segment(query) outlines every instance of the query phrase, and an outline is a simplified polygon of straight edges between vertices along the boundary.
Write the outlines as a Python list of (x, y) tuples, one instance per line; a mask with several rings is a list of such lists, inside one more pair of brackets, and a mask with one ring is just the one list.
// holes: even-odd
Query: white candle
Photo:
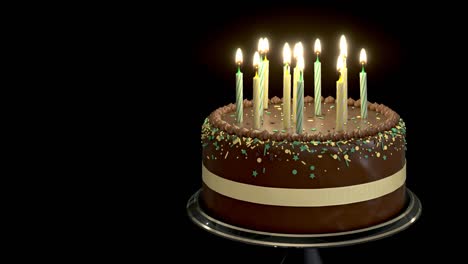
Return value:
[(292, 119), (295, 123), (296, 122), (297, 110), (297, 83), (299, 79), (299, 71), (297, 65), (297, 60), (298, 58), (303, 56), (303, 46), (301, 42), (299, 42), (295, 44), (293, 55), (296, 60), (296, 67), (294, 67), (293, 72), (293, 103), (292, 107), (293, 111), (293, 115)]
[(291, 51), (289, 46), (287, 42), (284, 46), (283, 51), (283, 59), (284, 63), (283, 76), (283, 128), (287, 130), (290, 128), (291, 112), (291, 82), (290, 65), (289, 65), (291, 61)]
[(243, 60), (242, 55), (241, 49), (239, 47), (236, 52), (236, 55), (235, 60), (237, 65), (238, 63), (238, 70), (236, 74), (236, 120), (239, 124), (243, 122), (243, 74), (240, 70), (240, 64), (241, 66)]
[(260, 97), (260, 91), (261, 89), (260, 84), (260, 80), (258, 74), (258, 68), (260, 61), (259, 53), (255, 51), (253, 62), (253, 64), (255, 68), (255, 76), (253, 79), (253, 103), (254, 125), (254, 129), (260, 129), (261, 127), (261, 116), (263, 112), (263, 107), (260, 102), (263, 102), (263, 98)]
[(360, 90), (361, 110), (361, 119), (367, 119), (367, 75), (365, 71), (364, 66), (366, 64), (367, 60), (365, 49), (362, 49), (360, 53), (360, 61), (362, 65), (362, 70), (360, 74)]
[(317, 116), (321, 115), (321, 63), (319, 60), (319, 55), (321, 51), (321, 44), (319, 39), (318, 38), (315, 42), (314, 48), (315, 52), (317, 55), (317, 59), (315, 63), (314, 64), (314, 97), (315, 115)]
[(300, 135), (303, 131), (304, 101), (304, 81), (303, 77), (304, 63), (304, 59), (302, 56), (298, 58), (297, 65), (298, 69), (300, 73), (299, 79), (297, 83), (297, 104), (296, 129), (296, 133)]
[[(336, 95), (336, 126), (335, 130), (338, 131), (342, 131), (343, 129), (344, 124), (345, 120), (344, 111), (344, 105), (348, 105), (344, 103), (344, 99), (343, 101), (344, 93), (344, 88), (343, 77), (341, 73), (339, 79), (336, 83), (336, 90), (337, 88)], [(340, 73), (343, 66), (343, 61), (341, 57), (342, 56), (339, 56), (337, 62), (337, 69)]]
[(264, 109), (268, 109), (269, 89), (269, 62), (267, 58), (267, 54), (269, 50), (269, 43), (267, 38), (264, 38), (263, 41), (263, 53), (264, 51), (263, 67), (265, 72), (264, 75), (264, 100), (264, 104), (263, 102)]
[(347, 122), (348, 112), (347, 106), (348, 94), (348, 87), (347, 76), (348, 78), (347, 69), (347, 64), (346, 60), (347, 56), (347, 43), (346, 39), (344, 35), (342, 35), (340, 39), (340, 56), (342, 57), (342, 61), (341, 76), (343, 79), (343, 94), (342, 99), (344, 102), (343, 108), (344, 122), (345, 123)]

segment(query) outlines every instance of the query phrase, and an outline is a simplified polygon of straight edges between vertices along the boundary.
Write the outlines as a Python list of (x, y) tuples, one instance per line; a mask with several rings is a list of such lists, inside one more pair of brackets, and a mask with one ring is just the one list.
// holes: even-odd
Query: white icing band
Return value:
[(232, 181), (221, 177), (212, 173), (202, 163), (202, 175), (204, 183), (211, 189), (218, 193), (231, 198), (248, 202), (260, 204), (280, 206), (305, 207), (342, 205), (371, 200), (388, 194), (396, 190), (404, 184), (406, 179), (406, 163), (401, 170), (394, 174), (379, 180), (363, 184), (342, 187), (315, 189), (297, 189), (285, 188), (263, 187)]

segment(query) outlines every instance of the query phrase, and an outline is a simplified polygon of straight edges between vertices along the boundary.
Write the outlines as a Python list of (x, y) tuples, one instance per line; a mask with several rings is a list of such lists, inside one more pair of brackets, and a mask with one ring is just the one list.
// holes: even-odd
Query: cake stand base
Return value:
[(300, 248), (304, 249), (304, 263), (321, 263), (317, 248), (344, 246), (368, 242), (383, 238), (397, 233), (407, 228), (417, 220), (421, 214), (422, 208), (421, 203), (416, 195), (406, 188), (407, 198), (406, 206), (401, 214), (392, 219), (380, 224), (362, 229), (336, 233), (312, 234), (295, 234), (273, 233), (248, 229), (231, 225), (211, 217), (204, 212), (199, 202), (200, 189), (190, 198), (187, 204), (187, 212), (189, 217), (196, 225), (213, 234), (232, 240), (249, 244), (276, 247), (293, 248)]

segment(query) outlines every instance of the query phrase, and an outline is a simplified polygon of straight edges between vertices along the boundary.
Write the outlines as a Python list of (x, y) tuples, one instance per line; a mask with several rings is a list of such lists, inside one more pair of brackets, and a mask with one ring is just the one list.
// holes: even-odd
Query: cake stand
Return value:
[(249, 244), (274, 247), (291, 248), (300, 248), (304, 249), (304, 263), (321, 263), (317, 248), (345, 246), (368, 242), (383, 238), (397, 233), (407, 228), (419, 218), (422, 208), (421, 203), (416, 195), (406, 188), (407, 198), (406, 206), (401, 214), (386, 222), (377, 225), (362, 229), (344, 232), (319, 234), (289, 234), (265, 232), (247, 229), (231, 225), (218, 220), (211, 217), (204, 212), (199, 202), (200, 189), (190, 198), (187, 204), (187, 212), (189, 217), (196, 225), (209, 232), (227, 239)]

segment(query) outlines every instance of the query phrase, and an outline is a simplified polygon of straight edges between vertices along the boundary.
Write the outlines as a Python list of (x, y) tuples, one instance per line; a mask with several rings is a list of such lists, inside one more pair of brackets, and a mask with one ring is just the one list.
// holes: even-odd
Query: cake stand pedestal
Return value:
[(419, 218), (422, 208), (421, 203), (416, 195), (406, 188), (407, 198), (406, 207), (401, 214), (386, 222), (377, 225), (362, 229), (344, 232), (319, 234), (294, 234), (272, 233), (247, 229), (231, 225), (218, 220), (211, 217), (204, 212), (199, 202), (200, 189), (190, 198), (187, 204), (187, 211), (188, 215), (193, 222), (204, 230), (216, 235), (232, 240), (254, 245), (288, 248), (302, 248), (304, 252), (304, 263), (322, 263), (317, 248), (345, 246), (368, 242), (383, 238), (397, 233), (407, 228)]

